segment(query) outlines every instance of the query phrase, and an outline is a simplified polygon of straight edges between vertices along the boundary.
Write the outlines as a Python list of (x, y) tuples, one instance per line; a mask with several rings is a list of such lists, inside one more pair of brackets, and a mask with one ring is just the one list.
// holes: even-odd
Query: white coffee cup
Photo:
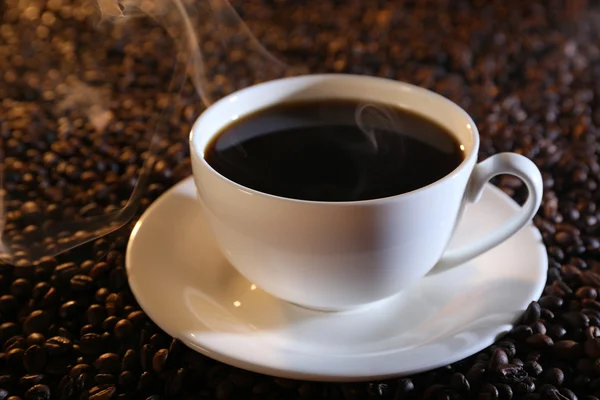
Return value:
[[(243, 89), (219, 100), (203, 112), (194, 124), (190, 138), (193, 173), (200, 203), (223, 254), (236, 269), (251, 282), (276, 297), (306, 307), (324, 310), (345, 310), (390, 297), (423, 277), (434, 267), (447, 268), (458, 265), (483, 253), (507, 239), (532, 219), (540, 205), (543, 189), (541, 174), (535, 164), (525, 157), (514, 153), (497, 154), (478, 164), (479, 135), (475, 124), (466, 112), (449, 100), (428, 90), (404, 83), (375, 77), (339, 74), (321, 74), (279, 79)], [(304, 201), (266, 194), (238, 184), (217, 173), (204, 159), (205, 150), (211, 139), (234, 120), (281, 102), (320, 99), (347, 99), (378, 102), (409, 110), (436, 122), (455, 135), (464, 148), (465, 158), (458, 168), (440, 180), (414, 191), (390, 197), (365, 201), (337, 202)], [(461, 248), (445, 251), (466, 204), (478, 200), (487, 182), (498, 174), (512, 174), (523, 180), (529, 191), (528, 199), (518, 214), (493, 232)]]

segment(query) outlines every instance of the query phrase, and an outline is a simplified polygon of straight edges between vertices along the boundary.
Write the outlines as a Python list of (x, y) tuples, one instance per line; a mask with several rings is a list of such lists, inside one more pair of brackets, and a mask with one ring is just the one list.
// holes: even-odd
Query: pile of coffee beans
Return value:
[[(411, 82), (437, 91), (464, 107), (473, 117), (482, 133), (481, 159), (501, 151), (516, 151), (529, 157), (543, 170), (545, 193), (543, 203), (534, 221), (541, 231), (549, 256), (547, 284), (542, 297), (529, 305), (513, 329), (492, 346), (460, 362), (422, 374), (378, 382), (333, 384), (278, 379), (233, 368), (197, 354), (160, 330), (138, 306), (128, 286), (124, 262), (125, 247), (134, 221), (113, 233), (58, 256), (31, 257), (31, 245), (46, 253), (87, 232), (66, 232), (50, 237), (39, 237), (55, 223), (110, 213), (126, 204), (146, 159), (156, 116), (170, 110), (161, 132), (138, 215), (159, 195), (190, 173), (187, 134), (202, 105), (191, 83), (179, 90), (169, 86), (173, 71), (174, 47), (162, 27), (140, 17), (109, 28), (93, 19), (94, 11), (69, 0), (0, 1), (0, 140), (2, 144), (6, 216), (4, 235), (12, 245), (12, 262), (0, 264), (0, 399), (427, 399), (599, 399), (600, 390), (600, 5), (590, 0), (507, 0), (302, 1), (270, 0), (234, 3), (252, 30), (271, 51), (291, 64), (300, 64), (315, 72), (344, 72), (375, 75)], [(229, 54), (219, 52), (219, 47), (205, 44), (206, 65), (217, 69), (210, 84), (228, 81), (248, 82), (247, 68), (228, 68), (227, 57), (244, 60), (243, 48)], [(494, 182), (521, 203), (528, 194), (519, 180), (503, 176)]]

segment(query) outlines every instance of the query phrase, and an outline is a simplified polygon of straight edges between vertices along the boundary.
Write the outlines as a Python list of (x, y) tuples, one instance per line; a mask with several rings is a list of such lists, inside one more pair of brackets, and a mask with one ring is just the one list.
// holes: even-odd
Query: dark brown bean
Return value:
[(50, 400), (51, 396), (50, 388), (45, 385), (39, 384), (29, 388), (25, 394), (25, 400)]
[(89, 355), (93, 355), (98, 354), (102, 352), (103, 346), (103, 340), (100, 334), (94, 333), (87, 333), (82, 336), (79, 344), (80, 350), (83, 354)]
[(589, 286), (584, 286), (579, 288), (576, 292), (576, 296), (580, 298), (581, 299), (586, 299), (595, 300), (597, 297), (597, 292), (596, 288)]
[(120, 371), (120, 367), (121, 361), (118, 355), (114, 353), (105, 353), (100, 356), (94, 363), (95, 368), (102, 373), (117, 373)]
[(153, 357), (152, 364), (154, 371), (158, 373), (162, 372), (165, 368), (167, 360), (169, 354), (167, 349), (161, 349), (157, 351)]
[(84, 275), (74, 275), (70, 280), (71, 288), (75, 291), (89, 291), (93, 286), (93, 280), (91, 277)]
[(116, 324), (114, 328), (114, 334), (116, 338), (121, 339), (129, 337), (133, 332), (133, 325), (129, 320), (125, 319), (120, 319)]
[(540, 375), (543, 371), (543, 369), (541, 365), (536, 361), (529, 361), (524, 364), (524, 368), (528, 375), (536, 377)]
[(110, 270), (110, 266), (105, 262), (97, 262), (90, 271), (89, 273), (89, 277), (93, 280), (95, 281), (101, 278), (107, 274), (108, 274)]
[(72, 346), (71, 342), (68, 338), (61, 336), (56, 336), (47, 340), (45, 344), (45, 348), (50, 356), (60, 356), (71, 350)]
[(45, 335), (43, 335), (39, 333), (31, 333), (27, 338), (27, 343), (29, 346), (36, 345), (40, 346), (44, 344), (46, 340), (44, 336)]
[(523, 315), (523, 323), (526, 324), (531, 324), (539, 320), (541, 315), (541, 309), (540, 305), (536, 302), (531, 302), (525, 311)]
[(46, 311), (42, 310), (33, 310), (25, 320), (23, 325), (24, 331), (27, 335), (34, 333), (42, 333), (46, 331), (50, 325), (51, 320), (49, 315)]
[(94, 326), (100, 326), (104, 320), (107, 316), (105, 308), (100, 305), (95, 304), (90, 306), (86, 312), (87, 319), (88, 323)]
[(499, 380), (502, 382), (512, 384), (510, 383), (515, 383), (523, 381), (528, 376), (527, 373), (522, 366), (513, 364), (507, 364), (498, 368), (497, 373)]
[(535, 348), (542, 349), (548, 348), (553, 346), (554, 344), (553, 340), (549, 337), (544, 334), (540, 333), (537, 333), (526, 339), (526, 342), (530, 345)]
[(20, 386), (24, 389), (28, 389), (35, 385), (45, 383), (43, 382), (47, 379), (46, 378), (43, 374), (29, 374), (21, 377), (19, 381)]
[(562, 370), (557, 368), (549, 368), (551, 369), (545, 371), (544, 375), (547, 382), (551, 384), (556, 386), (560, 386), (563, 384), (564, 380), (564, 374)]
[(25, 367), (29, 372), (34, 373), (39, 373), (43, 371), (46, 365), (47, 359), (47, 354), (44, 348), (34, 344), (28, 348), (25, 352), (23, 356), (23, 362)]
[(62, 282), (67, 282), (74, 276), (78, 273), (79, 269), (76, 264), (72, 262), (68, 262), (57, 266), (54, 272), (55, 276)]
[(545, 326), (541, 321), (534, 322), (536, 323), (531, 324), (531, 327), (533, 334), (546, 334), (547, 330)]
[(89, 392), (88, 400), (108, 400), (112, 398), (116, 393), (116, 387), (113, 385), (101, 385), (93, 387)]
[(65, 375), (61, 380), (58, 386), (58, 392), (61, 399), (68, 399), (73, 395), (74, 389), (74, 381), (72, 377), (68, 375)]
[(490, 359), (488, 368), (493, 371), (497, 370), (500, 366), (504, 365), (509, 363), (509, 359), (504, 349), (500, 348), (496, 348), (493, 353), (491, 359)]

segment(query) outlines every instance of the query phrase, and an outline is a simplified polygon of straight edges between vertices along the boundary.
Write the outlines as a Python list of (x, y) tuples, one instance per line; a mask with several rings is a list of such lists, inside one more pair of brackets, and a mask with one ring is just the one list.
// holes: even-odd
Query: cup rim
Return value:
[[(430, 190), (435, 186), (449, 180), (463, 172), (471, 162), (477, 156), (480, 143), (479, 132), (470, 115), (460, 106), (449, 99), (431, 90), (406, 82), (381, 77), (364, 75), (341, 73), (319, 73), (317, 74), (306, 74), (280, 78), (267, 81), (252, 85), (233, 92), (221, 98), (206, 108), (196, 119), (192, 126), (189, 138), (189, 142), (191, 157), (196, 159), (216, 177), (246, 194), (250, 194), (290, 203), (307, 204), (329, 206), (360, 205), (371, 205), (390, 202)], [(304, 200), (270, 194), (240, 184), (222, 175), (211, 166), (202, 155), (205, 149), (197, 148), (195, 137), (199, 129), (198, 127), (206, 116), (207, 110), (223, 107), (237, 96), (246, 96), (248, 92), (271, 85), (283, 84), (292, 80), (321, 79), (327, 79), (331, 78), (340, 78), (381, 81), (420, 92), (433, 97), (455, 109), (458, 114), (464, 118), (473, 140), (473, 145), (470, 152), (466, 155), (458, 166), (445, 176), (429, 184), (414, 190), (390, 196), (364, 200), (340, 201), (326, 201)], [(211, 139), (221, 131), (219, 130), (210, 134)], [(254, 112), (261, 110), (257, 108)]]

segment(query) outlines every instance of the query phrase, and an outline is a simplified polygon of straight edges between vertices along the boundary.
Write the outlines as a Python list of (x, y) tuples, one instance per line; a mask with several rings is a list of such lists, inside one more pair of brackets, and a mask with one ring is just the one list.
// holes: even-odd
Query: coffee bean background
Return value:
[[(164, 333), (141, 311), (128, 286), (124, 262), (125, 247), (135, 219), (160, 194), (191, 173), (186, 135), (203, 106), (191, 82), (180, 88), (168, 86), (174, 71), (175, 48), (163, 29), (144, 18), (114, 27), (101, 26), (94, 17), (95, 9), (67, 0), (0, 1), (0, 136), (2, 141), (6, 216), (4, 238), (11, 244), (11, 257), (0, 265), (0, 399), (577, 399), (600, 399), (600, 127), (600, 4), (596, 1), (491, 0), (349, 1), (262, 0), (233, 3), (254, 34), (279, 58), (314, 72), (345, 72), (382, 76), (428, 87), (458, 103), (474, 117), (482, 136), (480, 159), (501, 151), (515, 151), (533, 159), (543, 172), (545, 196), (534, 222), (541, 231), (549, 256), (548, 277), (543, 297), (529, 305), (512, 330), (492, 346), (460, 362), (418, 375), (376, 382), (335, 384), (293, 381), (246, 372), (199, 355)], [(57, 256), (40, 256), (84, 237), (93, 231), (52, 230), (57, 222), (104, 215), (124, 206), (140, 176), (157, 116), (166, 110), (168, 117), (161, 129), (147, 187), (134, 220), (117, 231)], [(239, 64), (246, 56), (243, 46), (224, 53), (210, 41), (203, 44), (212, 93), (227, 93), (232, 82), (251, 84), (256, 75)], [(493, 181), (520, 203), (527, 193), (519, 179), (501, 177)]]

